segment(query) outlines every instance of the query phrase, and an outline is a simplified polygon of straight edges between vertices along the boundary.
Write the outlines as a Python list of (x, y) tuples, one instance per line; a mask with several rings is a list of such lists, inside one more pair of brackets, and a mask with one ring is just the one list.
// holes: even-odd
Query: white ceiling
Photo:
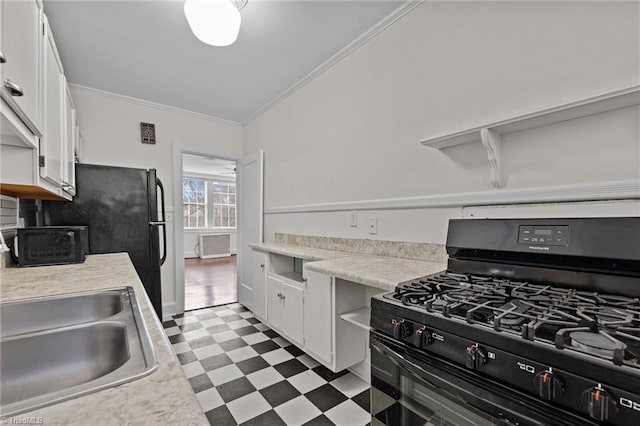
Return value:
[(202, 174), (219, 176), (225, 179), (235, 180), (235, 161), (231, 161), (217, 158), (186, 154), (183, 154), (182, 158), (183, 162), (183, 174), (194, 174), (198, 175)]
[(407, 0), (304, 0), (284, 1), (250, 0), (241, 13), (242, 23), (238, 40), (230, 47), (213, 47), (200, 42), (191, 32), (183, 12), (183, 1), (161, 0), (114, 1), (96, 0), (45, 0), (45, 12), (49, 19), (68, 80), (72, 83), (193, 111), (237, 122), (243, 122), (335, 54), (400, 7), (407, 4)]

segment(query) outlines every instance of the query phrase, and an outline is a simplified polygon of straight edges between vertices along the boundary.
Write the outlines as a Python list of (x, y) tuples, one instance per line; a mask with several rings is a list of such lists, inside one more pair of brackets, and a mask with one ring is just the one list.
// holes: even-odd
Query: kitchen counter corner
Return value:
[(310, 270), (329, 275), (342, 279), (389, 291), (394, 289), (398, 284), (442, 271), (447, 269), (446, 263), (430, 262), (399, 258), (376, 256), (349, 256), (308, 263), (304, 266)]
[(355, 256), (356, 254), (347, 252), (309, 247), (290, 244), (276, 243), (254, 243), (249, 246), (255, 250), (299, 258), (308, 261), (317, 261), (348, 256)]
[(85, 425), (118, 424), (168, 424), (205, 425), (209, 424), (177, 359), (130, 260), (126, 253), (90, 255), (85, 262), (80, 264), (22, 268), (6, 268), (1, 271), (0, 282), (0, 296), (3, 302), (11, 300), (128, 286), (132, 286), (139, 301), (143, 316), (153, 343), (158, 361), (158, 368), (147, 376), (130, 382), (53, 405), (16, 415), (12, 418), (19, 421), (25, 418), (40, 418), (43, 424)]

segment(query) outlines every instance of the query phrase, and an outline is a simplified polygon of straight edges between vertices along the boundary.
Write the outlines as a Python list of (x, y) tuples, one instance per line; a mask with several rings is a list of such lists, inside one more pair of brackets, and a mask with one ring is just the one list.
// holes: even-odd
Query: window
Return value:
[(201, 179), (189, 178), (183, 178), (183, 222), (185, 228), (203, 228), (207, 227), (207, 200), (206, 181)]
[(236, 228), (236, 183), (220, 181), (212, 181), (213, 205), (213, 227), (225, 227)]

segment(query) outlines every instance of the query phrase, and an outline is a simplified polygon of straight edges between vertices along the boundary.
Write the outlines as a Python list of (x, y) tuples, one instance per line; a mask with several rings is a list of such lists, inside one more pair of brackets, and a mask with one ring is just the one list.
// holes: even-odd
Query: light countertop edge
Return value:
[(376, 256), (350, 256), (307, 263), (305, 267), (310, 270), (345, 280), (384, 290), (391, 291), (400, 283), (417, 279), (432, 274), (446, 270), (447, 265), (443, 263), (431, 262), (399, 258)]
[(442, 271), (446, 270), (448, 264), (444, 263), (383, 256), (365, 255), (356, 253), (337, 251), (277, 243), (260, 243), (249, 245), (255, 250), (301, 258), (308, 261), (305, 265), (307, 269), (345, 280), (355, 282), (360, 284), (385, 290), (393, 290), (398, 284)]
[(84, 263), (79, 264), (22, 268), (6, 268), (1, 271), (0, 282), (0, 295), (2, 301), (120, 287), (133, 286), (158, 359), (158, 368), (147, 376), (124, 384), (14, 416), (18, 420), (24, 418), (42, 418), (43, 424), (52, 425), (83, 425), (162, 424), (205, 425), (209, 424), (202, 410), (161, 325), (127, 254), (89, 255)]
[(338, 257), (353, 256), (358, 254), (353, 253), (309, 247), (277, 243), (255, 243), (250, 245), (254, 250), (284, 255), (287, 256), (296, 257), (304, 260), (315, 261), (329, 259)]

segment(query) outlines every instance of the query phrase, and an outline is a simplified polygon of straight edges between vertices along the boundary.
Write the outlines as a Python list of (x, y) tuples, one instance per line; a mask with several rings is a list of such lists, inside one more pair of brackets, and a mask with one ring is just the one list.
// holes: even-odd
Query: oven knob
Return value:
[(401, 338), (402, 326), (404, 320), (400, 320), (392, 319), (393, 332), (393, 336), (396, 340)]
[(486, 363), (486, 356), (483, 350), (479, 347), (477, 343), (466, 348), (466, 366), (471, 369), (477, 369)]
[(400, 320), (392, 319), (393, 331), (393, 335), (395, 339), (399, 339), (404, 338), (411, 336), (413, 331), (413, 327), (411, 323), (404, 320)]
[(540, 398), (544, 400), (552, 401), (564, 393), (564, 384), (557, 374), (553, 373), (551, 369), (537, 374), (534, 379), (534, 386)]
[(413, 336), (413, 342), (414, 346), (419, 347), (425, 347), (430, 345), (433, 341), (430, 332), (423, 325), (422, 327), (415, 329)]
[(401, 326), (401, 332), (402, 338), (406, 338), (410, 337), (413, 333), (413, 327), (412, 323), (404, 320)]
[(617, 413), (617, 404), (615, 399), (599, 385), (598, 386), (590, 389), (583, 392), (582, 397), (582, 403), (587, 409), (588, 414), (593, 418), (600, 421), (606, 421), (612, 419)]

